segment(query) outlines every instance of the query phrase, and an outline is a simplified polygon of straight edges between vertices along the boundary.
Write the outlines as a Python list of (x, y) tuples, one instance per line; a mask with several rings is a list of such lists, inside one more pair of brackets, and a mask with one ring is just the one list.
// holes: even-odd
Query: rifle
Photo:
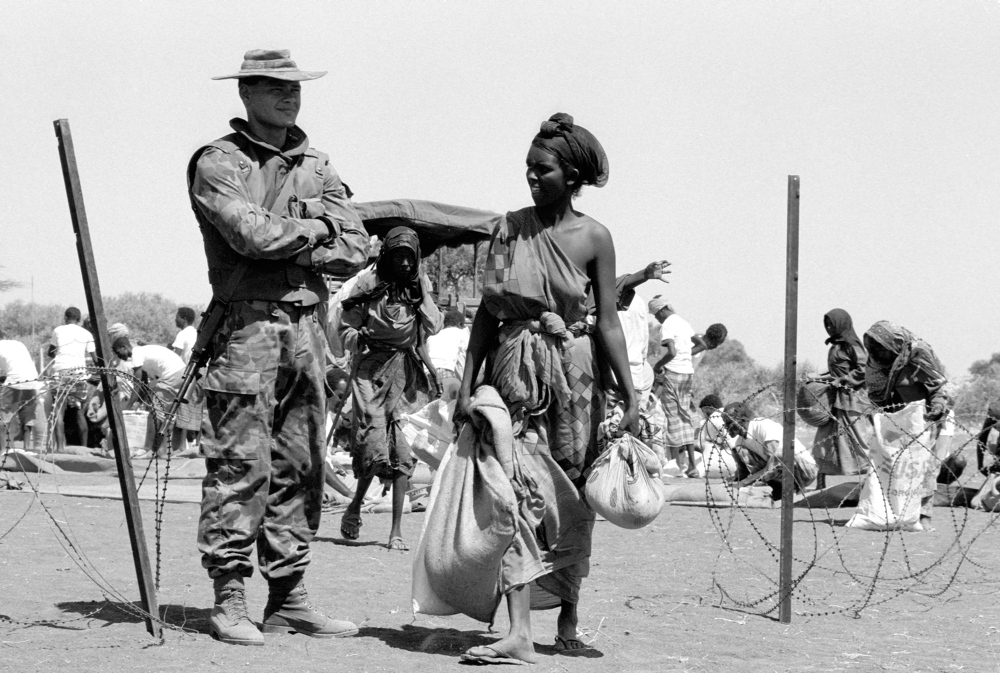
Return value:
[[(161, 436), (165, 435), (167, 429), (175, 419), (181, 404), (187, 403), (186, 395), (194, 381), (198, 378), (201, 368), (205, 366), (211, 358), (210, 344), (227, 312), (233, 295), (249, 265), (246, 260), (242, 260), (233, 270), (221, 294), (213, 296), (206, 310), (202, 313), (190, 359), (186, 367), (176, 396), (166, 413), (164, 421), (159, 430)], [(225, 140), (221, 140), (201, 148), (195, 152), (188, 164), (188, 184), (191, 206), (200, 225), (211, 227), (199, 210), (191, 192), (196, 164), (202, 153), (210, 147), (217, 147), (229, 153), (238, 148), (236, 144)], [(276, 215), (281, 216), (290, 199), (294, 181), (291, 177), (297, 164), (288, 173), (277, 197), (269, 210)]]
[(223, 293), (224, 299), (214, 295), (206, 310), (202, 314), (195, 343), (192, 348), (191, 357), (186, 367), (176, 396), (166, 413), (164, 422), (159, 429), (159, 435), (164, 436), (172, 420), (176, 419), (176, 415), (182, 403), (187, 403), (186, 395), (190, 387), (199, 376), (200, 369), (205, 366), (210, 358), (210, 343), (226, 314), (232, 296), (246, 268), (246, 263), (241, 263), (233, 272)]

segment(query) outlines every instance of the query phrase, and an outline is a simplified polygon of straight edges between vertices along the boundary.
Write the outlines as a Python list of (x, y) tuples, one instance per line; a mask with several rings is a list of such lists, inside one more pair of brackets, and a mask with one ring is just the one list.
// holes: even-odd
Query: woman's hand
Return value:
[(453, 422), (457, 425), (470, 419), (471, 405), (471, 391), (464, 385), (459, 388), (458, 396), (456, 400), (456, 405), (453, 417)]
[(432, 400), (440, 399), (443, 395), (443, 387), (436, 371), (430, 369), (428, 378), (431, 385)]
[(640, 420), (638, 410), (635, 406), (623, 410), (623, 415), (615, 432), (615, 437), (620, 437), (627, 433), (637, 437), (640, 432)]

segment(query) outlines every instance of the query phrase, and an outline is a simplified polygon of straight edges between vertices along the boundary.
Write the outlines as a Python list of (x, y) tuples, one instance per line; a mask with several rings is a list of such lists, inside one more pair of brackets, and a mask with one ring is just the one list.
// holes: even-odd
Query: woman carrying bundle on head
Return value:
[(867, 438), (870, 434), (871, 405), (865, 393), (865, 372), (868, 356), (861, 338), (856, 334), (851, 317), (845, 310), (837, 308), (824, 314), (824, 327), (829, 336), (825, 343), (829, 344), (827, 372), (809, 380), (828, 385), (831, 421), (817, 428), (812, 450), (819, 470), (818, 488), (825, 488), (825, 475), (854, 475), (868, 473), (869, 465)]
[(429, 279), (420, 270), (420, 247), (417, 233), (406, 227), (395, 227), (386, 236), (373, 274), (363, 276), (344, 301), (339, 334), (346, 348), (354, 352), (352, 388), (353, 420), (351, 446), (353, 469), (358, 482), (354, 498), (341, 519), (341, 534), (348, 539), (357, 539), (362, 523), (360, 513), (364, 498), (373, 479), (378, 478), (392, 483), (392, 521), (388, 549), (403, 551), (408, 549), (402, 537), (401, 522), (408, 482), (417, 462), (399, 429), (403, 416), (424, 406), (430, 398), (441, 396), (440, 384), (426, 351), (426, 338), (440, 329), (441, 315), (434, 301)]

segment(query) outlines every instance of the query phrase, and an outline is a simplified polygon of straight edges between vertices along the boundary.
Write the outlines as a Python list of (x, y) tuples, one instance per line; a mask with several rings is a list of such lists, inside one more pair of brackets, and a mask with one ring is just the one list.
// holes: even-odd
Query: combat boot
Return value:
[(259, 646), (265, 644), (263, 635), (248, 615), (243, 577), (234, 571), (214, 579), (215, 603), (210, 616), (210, 632), (213, 637), (224, 643), (231, 644)]
[(352, 636), (358, 633), (358, 627), (350, 621), (330, 619), (310, 605), (307, 593), (301, 576), (288, 577), (269, 581), (269, 596), (264, 612), (263, 633), (298, 633), (317, 638), (335, 638)]

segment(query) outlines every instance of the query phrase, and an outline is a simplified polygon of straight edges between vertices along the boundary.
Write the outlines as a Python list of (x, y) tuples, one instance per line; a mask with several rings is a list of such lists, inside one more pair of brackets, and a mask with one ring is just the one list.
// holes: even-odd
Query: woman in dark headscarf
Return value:
[[(604, 186), (608, 177), (608, 161), (598, 140), (569, 115), (560, 113), (543, 122), (527, 153), (526, 176), (534, 206), (507, 213), (491, 237), (482, 300), (472, 328), (456, 415), (468, 415), (473, 403), (473, 388), (484, 362), (488, 362), (486, 380), (499, 393), (513, 420), (516, 473), (513, 482), (518, 504), (517, 535), (501, 557), (499, 589), (507, 601), (510, 626), (507, 636), (490, 645), (471, 648), (461, 659), (477, 664), (534, 662), (530, 608), (558, 608), (556, 650), (574, 655), (587, 647), (577, 637), (579, 590), (588, 571), (595, 514), (581, 493), (590, 468), (597, 457), (597, 424), (604, 419), (604, 399), (599, 373), (604, 365), (613, 372), (625, 410), (618, 431), (638, 433), (638, 406), (616, 304), (615, 263), (613, 238), (606, 227), (573, 208), (573, 197), (582, 185)], [(592, 286), (596, 305), (596, 323), (588, 324), (587, 296)]]
[(354, 472), (358, 482), (354, 499), (342, 517), (341, 532), (346, 539), (357, 539), (361, 525), (360, 509), (373, 478), (392, 481), (393, 502), (389, 549), (407, 551), (401, 532), (401, 520), (407, 484), (417, 462), (400, 431), (402, 416), (425, 406), (431, 394), (440, 397), (440, 384), (426, 351), (426, 338), (441, 328), (441, 315), (434, 301), (429, 280), (420, 270), (420, 248), (417, 233), (406, 227), (395, 227), (384, 238), (374, 274), (362, 277), (344, 301), (339, 332), (344, 345), (355, 353), (354, 374), (352, 378), (353, 428), (351, 448)]
[(853, 475), (867, 473), (869, 466), (866, 418), (870, 416), (871, 406), (864, 391), (866, 366), (868, 357), (862, 341), (855, 332), (851, 317), (845, 310), (837, 308), (824, 315), (824, 326), (829, 336), (825, 343), (831, 345), (828, 354), (828, 372), (814, 379), (828, 384), (831, 388), (831, 422), (817, 429), (812, 449), (819, 471), (818, 488), (825, 488), (825, 475)]
[[(924, 419), (933, 424), (931, 432), (931, 445), (936, 446), (941, 423), (947, 415), (950, 402), (949, 396), (945, 388), (947, 382), (942, 365), (930, 346), (906, 329), (888, 321), (878, 321), (864, 335), (864, 343), (869, 355), (865, 373), (867, 392), (871, 402), (888, 412), (897, 411), (914, 402), (924, 403)], [(929, 526), (939, 464), (944, 457), (936, 455), (926, 462), (921, 503), (921, 523), (925, 529)]]

